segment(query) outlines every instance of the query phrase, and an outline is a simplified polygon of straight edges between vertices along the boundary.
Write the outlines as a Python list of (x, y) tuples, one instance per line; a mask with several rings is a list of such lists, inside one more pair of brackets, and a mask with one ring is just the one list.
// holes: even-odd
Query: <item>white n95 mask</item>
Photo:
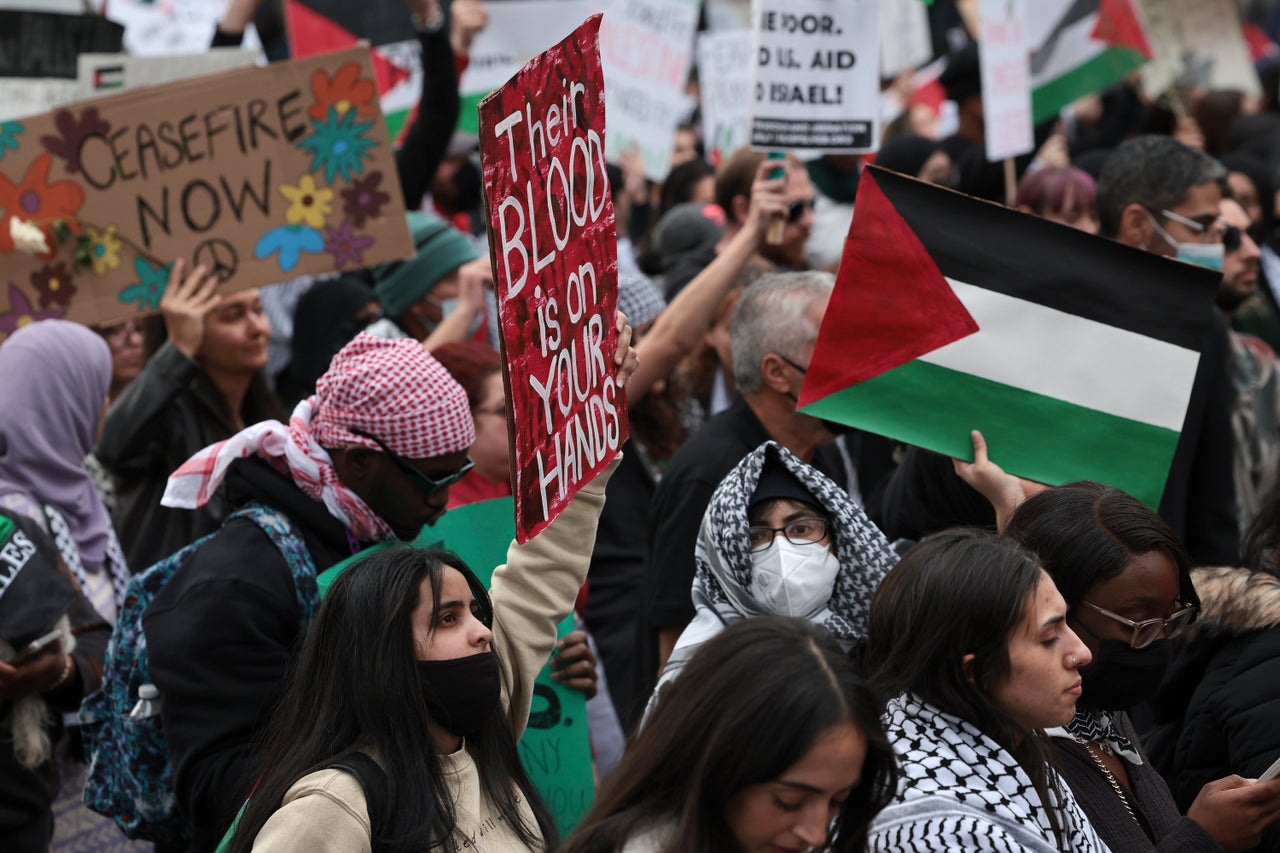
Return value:
[(771, 546), (763, 551), (751, 553), (753, 572), (751, 593), (758, 602), (776, 614), (803, 618), (811, 616), (823, 609), (829, 601), (840, 566), (838, 558), (824, 544), (795, 545), (784, 536), (777, 536)]

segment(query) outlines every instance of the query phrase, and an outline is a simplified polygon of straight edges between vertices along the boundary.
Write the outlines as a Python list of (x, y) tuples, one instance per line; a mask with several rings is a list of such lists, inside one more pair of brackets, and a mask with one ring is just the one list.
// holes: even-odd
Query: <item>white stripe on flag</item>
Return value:
[[(1031, 85), (1033, 89), (1048, 83), (1081, 66), (1107, 49), (1107, 43), (1090, 38), (1097, 21), (1096, 14), (1085, 18), (1065, 28), (1058, 40), (1046, 66), (1031, 78)], [(1040, 46), (1033, 41), (1032, 45)]]
[(1173, 344), (948, 278), (953, 290), (980, 327), (981, 331), (922, 356), (920, 360), (1109, 414), (1180, 432), (1200, 354)]

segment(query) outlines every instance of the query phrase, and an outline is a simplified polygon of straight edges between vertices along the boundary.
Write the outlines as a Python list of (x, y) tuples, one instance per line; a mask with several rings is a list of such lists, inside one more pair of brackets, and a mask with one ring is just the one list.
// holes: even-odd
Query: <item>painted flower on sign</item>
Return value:
[(110, 124), (100, 117), (97, 107), (90, 106), (85, 108), (77, 119), (70, 109), (59, 110), (55, 115), (55, 124), (60, 135), (43, 135), (39, 141), (47, 151), (63, 160), (68, 174), (74, 174), (80, 171), (80, 152), (85, 139), (92, 136), (106, 136), (110, 130)]
[(360, 67), (358, 63), (352, 62), (344, 65), (331, 76), (323, 69), (315, 71), (311, 78), (311, 87), (314, 100), (308, 112), (312, 119), (325, 120), (331, 107), (341, 116), (354, 108), (362, 119), (372, 119), (378, 114), (377, 88), (372, 80), (360, 78)]
[(62, 317), (65, 312), (59, 311), (38, 311), (33, 309), (25, 293), (14, 283), (10, 281), (8, 291), (9, 311), (0, 314), (0, 333), (11, 334), (32, 322), (48, 319), (56, 319)]
[(286, 221), (291, 224), (302, 224), (315, 228), (323, 226), (326, 218), (332, 209), (333, 189), (317, 186), (312, 175), (303, 175), (296, 186), (285, 185), (280, 187), (280, 192), (291, 202), (286, 214)]
[(90, 226), (86, 228), (88, 260), (96, 274), (101, 275), (119, 266), (119, 252), (122, 244), (113, 225), (100, 229)]
[(85, 191), (73, 181), (48, 181), (53, 158), (45, 152), (34, 159), (19, 183), (15, 184), (4, 174), (0, 174), (0, 211), (4, 211), (0, 223), (0, 253), (11, 253), (16, 249), (11, 230), (11, 220), (15, 218), (36, 223), (48, 238), (53, 220), (65, 219), (72, 230), (78, 232), (79, 226), (74, 219), (85, 199)]
[(118, 300), (123, 303), (137, 302), (139, 311), (158, 310), (160, 301), (167, 288), (172, 264), (156, 265), (141, 257), (136, 257), (134, 263), (135, 271), (140, 280), (122, 289), (118, 296)]
[(0, 121), (0, 161), (3, 160), (7, 149), (16, 151), (19, 146), (17, 137), (23, 132), (24, 128), (22, 123), (15, 121)]
[(280, 269), (285, 272), (291, 271), (297, 264), (302, 252), (317, 253), (325, 250), (325, 243), (320, 231), (307, 225), (291, 224), (269, 230), (259, 240), (255, 246), (255, 256), (261, 260), (278, 253), (278, 261)]
[(375, 244), (375, 239), (366, 235), (354, 235), (350, 221), (344, 221), (339, 228), (326, 228), (326, 234), (325, 251), (332, 253), (334, 257), (334, 265), (340, 267), (349, 263), (356, 266), (364, 266), (362, 252)]
[(40, 308), (46, 309), (55, 304), (65, 309), (77, 290), (71, 274), (63, 261), (43, 267), (30, 275), (31, 285), (36, 289)]
[(390, 196), (380, 189), (382, 177), (381, 171), (374, 171), (352, 181), (350, 186), (342, 190), (343, 210), (357, 228), (363, 228), (368, 219), (378, 217), (383, 206), (390, 202)]
[(311, 120), (315, 132), (298, 143), (298, 147), (311, 153), (313, 158), (309, 170), (313, 172), (323, 168), (326, 181), (331, 184), (339, 173), (345, 181), (350, 181), (353, 175), (359, 175), (363, 169), (362, 159), (370, 159), (372, 155), (369, 150), (377, 144), (364, 135), (373, 127), (373, 122), (357, 122), (355, 110), (349, 110), (340, 117), (335, 108), (330, 106), (327, 121)]

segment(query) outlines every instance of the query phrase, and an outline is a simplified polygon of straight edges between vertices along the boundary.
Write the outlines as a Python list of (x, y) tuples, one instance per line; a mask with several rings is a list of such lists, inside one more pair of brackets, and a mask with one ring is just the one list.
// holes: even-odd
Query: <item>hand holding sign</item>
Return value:
[(171, 266), (167, 286), (159, 304), (165, 323), (168, 338), (178, 350), (188, 358), (194, 360), (204, 336), (204, 324), (206, 315), (220, 303), (221, 297), (217, 292), (218, 278), (203, 266), (197, 266), (187, 275), (185, 261), (178, 259)]

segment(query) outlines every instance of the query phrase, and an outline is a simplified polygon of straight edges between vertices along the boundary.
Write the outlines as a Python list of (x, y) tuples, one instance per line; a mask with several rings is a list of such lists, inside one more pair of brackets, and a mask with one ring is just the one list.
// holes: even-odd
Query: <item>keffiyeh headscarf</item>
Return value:
[(277, 421), (264, 421), (197, 453), (171, 475), (161, 504), (171, 507), (194, 508), (203, 505), (217, 489), (233, 461), (258, 454), (289, 475), (304, 493), (320, 502), (360, 541), (384, 541), (396, 538), (389, 525), (339, 479), (326, 449), (359, 445), (381, 452), (373, 441), (352, 431), (357, 430), (379, 437), (395, 454), (411, 459), (426, 459), (466, 450), (475, 440), (474, 425), (465, 392), (419, 342), (407, 339), (388, 340), (362, 333), (335, 356), (328, 371), (318, 381), (315, 395), (298, 403), (287, 427)]
[(695, 553), (696, 566), (692, 590), (695, 619), (679, 638), (653, 694), (654, 698), (676, 675), (698, 646), (722, 631), (727, 624), (744, 618), (779, 614), (752, 593), (757, 587), (750, 551), (748, 510), (768, 457), (772, 454), (813, 497), (830, 519), (840, 568), (828, 604), (808, 619), (827, 628), (847, 651), (857, 639), (864, 637), (871, 598), (883, 577), (899, 561), (884, 535), (838, 485), (773, 441), (762, 444), (731, 471), (713, 493), (701, 525)]

